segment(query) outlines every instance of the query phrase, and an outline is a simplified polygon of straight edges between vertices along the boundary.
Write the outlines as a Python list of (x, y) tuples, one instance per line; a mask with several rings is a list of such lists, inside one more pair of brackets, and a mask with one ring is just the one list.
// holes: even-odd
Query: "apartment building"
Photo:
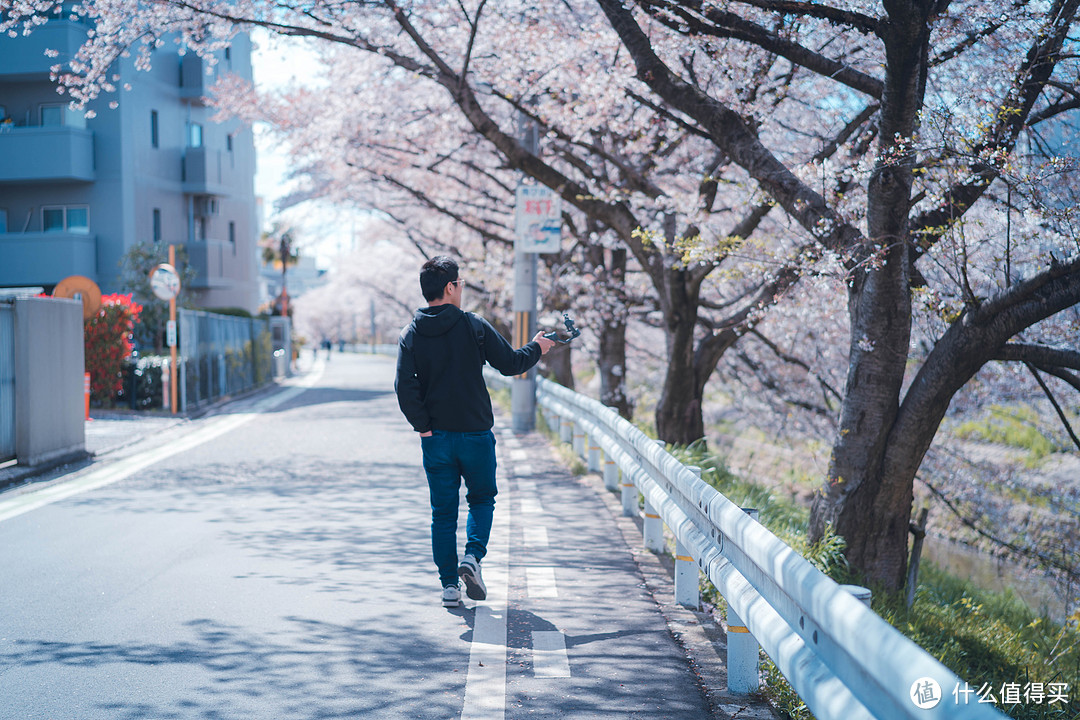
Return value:
[[(93, 117), (70, 109), (49, 78), (50, 66), (75, 55), (90, 26), (67, 17), (57, 17), (25, 37), (0, 37), (0, 287), (52, 287), (68, 275), (84, 275), (96, 281), (105, 293), (119, 291), (120, 259), (133, 244), (149, 242), (183, 245), (196, 275), (188, 298), (199, 307), (240, 307), (255, 312), (259, 298), (258, 232), (254, 191), (255, 153), (252, 131), (236, 122), (216, 124), (204, 99), (219, 73), (229, 72), (251, 79), (251, 49), (249, 37), (240, 35), (229, 49), (219, 52), (217, 65), (207, 74), (208, 63), (193, 53), (181, 54), (171, 41), (154, 54), (152, 71), (137, 71), (131, 58), (118, 62), (118, 88), (131, 88), (92, 102)], [(46, 49), (59, 51), (59, 59), (46, 57)]]

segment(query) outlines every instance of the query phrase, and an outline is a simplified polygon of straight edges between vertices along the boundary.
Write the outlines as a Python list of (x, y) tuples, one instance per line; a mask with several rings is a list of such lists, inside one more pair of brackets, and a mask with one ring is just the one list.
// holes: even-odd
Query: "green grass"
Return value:
[(1038, 415), (1032, 408), (1025, 406), (1014, 406), (992, 405), (984, 417), (960, 423), (953, 431), (959, 438), (1000, 444), (1028, 451), (1026, 463), (1029, 467), (1033, 467), (1051, 454), (1066, 449), (1048, 435), (1042, 426)]

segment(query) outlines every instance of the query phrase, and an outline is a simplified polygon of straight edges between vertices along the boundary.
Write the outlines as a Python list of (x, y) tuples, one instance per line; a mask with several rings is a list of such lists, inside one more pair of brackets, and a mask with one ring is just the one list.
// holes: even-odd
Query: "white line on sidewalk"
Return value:
[(196, 447), (232, 431), (263, 413), (282, 405), (314, 385), (322, 375), (322, 367), (317, 365), (314, 371), (298, 383), (256, 402), (248, 412), (220, 416), (208, 421), (204, 426), (166, 445), (141, 452), (119, 461), (97, 468), (69, 481), (61, 480), (38, 490), (32, 490), (0, 501), (0, 522), (7, 520), (64, 499), (115, 483), (168, 458)]
[[(508, 513), (496, 509), (487, 555), (484, 560), (483, 571), (488, 593), (488, 599), (476, 604), (463, 710), (461, 716), (462, 720), (503, 720), (505, 716), (506, 677), (507, 593), (508, 580), (509, 520)], [(506, 504), (495, 507), (510, 507)]]
[(549, 547), (549, 541), (547, 528), (543, 526), (528, 526), (523, 528), (523, 539), (526, 546), (533, 549)]
[(555, 576), (553, 567), (526, 567), (527, 593), (529, 598), (556, 598), (558, 595)]
[(539, 498), (535, 495), (523, 495), (520, 500), (520, 510), (522, 514), (530, 515), (533, 514), (543, 514), (544, 510)]
[(567, 678), (571, 676), (564, 634), (558, 631), (533, 631), (532, 636), (534, 676), (538, 677), (551, 678)]

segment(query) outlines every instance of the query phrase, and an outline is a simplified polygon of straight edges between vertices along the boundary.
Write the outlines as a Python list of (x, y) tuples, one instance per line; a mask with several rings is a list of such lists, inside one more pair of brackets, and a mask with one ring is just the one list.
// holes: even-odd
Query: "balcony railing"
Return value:
[(0, 178), (0, 182), (48, 181), (52, 180), (91, 181), (95, 179), (93, 144), (93, 132), (86, 129), (62, 126), (34, 127), (0, 127)]
[(35, 232), (31, 233), (0, 233), (0, 257), (4, 258), (0, 265), (0, 286), (14, 287), (52, 285), (71, 275), (82, 275), (97, 281), (97, 244), (95, 235), (60, 232)]

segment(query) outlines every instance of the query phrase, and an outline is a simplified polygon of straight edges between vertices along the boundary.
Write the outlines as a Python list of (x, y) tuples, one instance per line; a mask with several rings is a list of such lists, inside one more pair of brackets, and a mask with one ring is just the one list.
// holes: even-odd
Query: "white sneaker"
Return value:
[(479, 561), (475, 559), (472, 555), (465, 555), (459, 566), (458, 571), (459, 576), (465, 584), (466, 594), (470, 599), (481, 601), (487, 599), (486, 587), (482, 579)]
[(443, 587), (442, 596), (442, 605), (445, 607), (457, 607), (461, 606), (461, 592), (458, 586), (454, 585)]

